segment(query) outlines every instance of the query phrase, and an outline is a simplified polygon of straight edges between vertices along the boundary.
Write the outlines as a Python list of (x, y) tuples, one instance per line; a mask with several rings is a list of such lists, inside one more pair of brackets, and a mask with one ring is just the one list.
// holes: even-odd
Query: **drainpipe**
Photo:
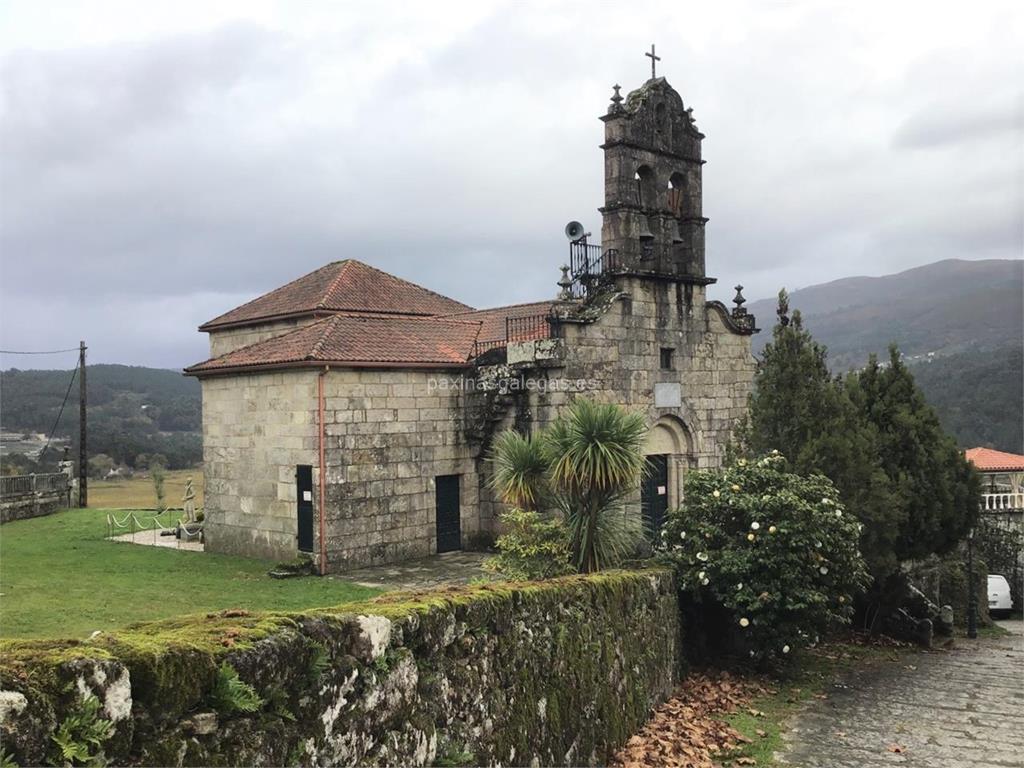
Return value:
[(318, 507), (319, 535), (320, 575), (325, 575), (327, 568), (325, 531), (326, 464), (325, 457), (325, 411), (324, 378), (329, 369), (328, 365), (318, 375), (318, 447), (319, 469)]

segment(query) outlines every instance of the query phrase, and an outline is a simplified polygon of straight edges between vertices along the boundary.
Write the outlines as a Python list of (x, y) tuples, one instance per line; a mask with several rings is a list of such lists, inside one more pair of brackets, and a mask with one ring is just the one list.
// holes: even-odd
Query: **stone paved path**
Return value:
[(1013, 636), (972, 641), (958, 638), (955, 649), (902, 656), (901, 660), (853, 673), (830, 691), (826, 700), (817, 700), (793, 722), (780, 763), (808, 768), (872, 768), (876, 766), (900, 765), (915, 768), (999, 768), (1024, 767), (1024, 624), (1020, 621), (1000, 622)]
[(477, 552), (457, 551), (386, 566), (378, 566), (355, 569), (336, 574), (337, 578), (366, 586), (405, 590), (430, 589), (443, 586), (462, 585), (477, 580), (492, 580), (497, 577), (482, 569), (482, 564), (490, 555)]

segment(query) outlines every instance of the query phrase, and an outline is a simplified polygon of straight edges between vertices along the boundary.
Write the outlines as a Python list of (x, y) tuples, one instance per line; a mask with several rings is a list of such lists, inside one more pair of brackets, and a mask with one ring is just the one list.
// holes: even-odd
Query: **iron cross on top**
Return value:
[(652, 73), (651, 78), (655, 80), (656, 74), (656, 62), (661, 60), (661, 57), (655, 55), (655, 46), (652, 42), (651, 50), (649, 53), (645, 53), (645, 56), (651, 58), (651, 63)]

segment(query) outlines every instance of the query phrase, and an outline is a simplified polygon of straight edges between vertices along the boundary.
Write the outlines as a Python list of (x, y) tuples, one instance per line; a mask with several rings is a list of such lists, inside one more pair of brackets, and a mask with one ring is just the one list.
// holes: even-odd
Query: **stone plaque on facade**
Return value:
[(675, 408), (681, 406), (681, 385), (678, 383), (655, 383), (654, 390), (655, 407), (662, 408)]

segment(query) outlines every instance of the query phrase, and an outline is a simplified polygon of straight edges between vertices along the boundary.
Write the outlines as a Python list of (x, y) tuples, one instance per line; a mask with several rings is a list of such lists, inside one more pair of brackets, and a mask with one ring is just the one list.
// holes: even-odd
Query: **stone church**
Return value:
[(569, 256), (554, 298), (518, 305), (478, 310), (355, 260), (336, 261), (207, 322), (199, 328), (210, 335), (210, 358), (185, 370), (202, 383), (207, 549), (284, 560), (308, 551), (325, 573), (368, 564), (383, 564), (467, 547), (495, 529), (500, 506), (489, 487), (488, 450), (500, 430), (543, 428), (574, 397), (589, 397), (643, 412), (651, 425), (646, 449), (650, 475), (637, 492), (632, 510), (653, 528), (680, 499), (683, 475), (689, 468), (718, 466), (735, 421), (743, 414), (755, 367), (750, 337), (756, 330), (738, 289), (734, 309), (706, 298), (705, 250), (700, 132), (678, 93), (662, 78), (652, 78), (624, 98), (616, 85), (604, 121), (605, 196), (600, 246), (570, 226)]

